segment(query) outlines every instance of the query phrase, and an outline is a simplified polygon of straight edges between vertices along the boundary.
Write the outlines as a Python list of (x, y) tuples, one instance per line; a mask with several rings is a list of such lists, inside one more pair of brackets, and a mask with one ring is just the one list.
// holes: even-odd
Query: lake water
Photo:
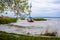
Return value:
[[(4, 31), (10, 33), (12, 33), (23, 34), (27, 34), (28, 32), (32, 35), (38, 35), (42, 33), (43, 35), (45, 32), (47, 28), (48, 30), (48, 32), (52, 32), (57, 31), (57, 36), (60, 36), (60, 18), (47, 18), (46, 17), (47, 21), (37, 21), (36, 23), (38, 24), (40, 24), (35, 27), (24, 27), (12, 26), (4, 25), (0, 25), (0, 31)], [(36, 25), (35, 23), (34, 26), (35, 25)], [(27, 25), (27, 24), (26, 23), (26, 25)], [(40, 26), (39, 27), (39, 25), (40, 25)], [(32, 24), (32, 25), (33, 25), (33, 24)]]

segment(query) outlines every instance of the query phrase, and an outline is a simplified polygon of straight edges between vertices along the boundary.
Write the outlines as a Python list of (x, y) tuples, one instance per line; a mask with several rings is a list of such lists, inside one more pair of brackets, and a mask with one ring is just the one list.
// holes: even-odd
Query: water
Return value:
[[(0, 31), (10, 32), (8, 33), (27, 34), (29, 32), (31, 35), (40, 35), (42, 33), (43, 34), (45, 33), (46, 29), (48, 29), (48, 32), (54, 32), (54, 31), (57, 31), (57, 36), (60, 36), (60, 18), (45, 18), (48, 19), (47, 21), (39, 21), (37, 22), (35, 21), (35, 23), (31, 23), (29, 25), (33, 25), (30, 27), (27, 26), (27, 27), (25, 27), (23, 26), (23, 27), (20, 27), (20, 26), (19, 27), (17, 26), (0, 25)], [(25, 24), (25, 25), (28, 25), (28, 24), (26, 24), (26, 22), (24, 23), (23, 21), (22, 24), (24, 25)], [(17, 23), (21, 23), (18, 20)], [(34, 25), (34, 26), (33, 26)]]

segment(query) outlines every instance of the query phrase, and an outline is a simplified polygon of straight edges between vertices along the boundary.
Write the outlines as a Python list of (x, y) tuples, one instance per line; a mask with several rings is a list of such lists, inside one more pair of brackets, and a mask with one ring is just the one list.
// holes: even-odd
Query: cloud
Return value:
[(60, 0), (52, 0), (54, 1), (50, 3), (59, 4), (60, 4)]
[(60, 15), (60, 0), (30, 0), (28, 1), (32, 2), (32, 11), (31, 15), (34, 16), (40, 16), (38, 15), (43, 16), (56, 16), (54, 17), (60, 16), (59, 13)]

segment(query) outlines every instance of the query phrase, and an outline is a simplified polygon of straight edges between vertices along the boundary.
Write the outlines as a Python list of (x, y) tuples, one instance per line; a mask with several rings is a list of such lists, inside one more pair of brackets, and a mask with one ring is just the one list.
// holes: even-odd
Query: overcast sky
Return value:
[(60, 0), (30, 0), (28, 1), (32, 3), (32, 11), (31, 16), (36, 17), (60, 17)]
[[(32, 9), (31, 16), (34, 17), (60, 17), (60, 0), (30, 0), (28, 1), (32, 3), (32, 8), (31, 11)], [(8, 16), (9, 16), (13, 17), (14, 14), (11, 14), (11, 12), (8, 12)], [(4, 15), (6, 15), (5, 13)], [(11, 16), (11, 15), (12, 15), (13, 16)]]

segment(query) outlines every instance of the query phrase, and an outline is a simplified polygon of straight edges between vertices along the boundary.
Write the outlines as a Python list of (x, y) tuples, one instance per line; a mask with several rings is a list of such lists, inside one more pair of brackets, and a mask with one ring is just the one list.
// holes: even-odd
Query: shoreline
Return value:
[[(60, 31), (59, 31), (59, 23), (60, 21), (55, 21), (53, 20), (53, 21), (40, 21), (40, 22), (38, 21), (37, 22), (36, 21), (32, 23), (30, 23), (25, 20), (23, 20), (21, 21), (21, 20), (18, 20), (16, 23), (11, 23), (14, 24), (14, 25), (10, 25), (10, 26), (8, 25), (7, 26), (4, 26), (3, 27), (0, 25), (0, 32), (2, 30), (2, 31), (13, 32), (13, 33), (27, 34), (28, 32), (31, 33), (31, 35), (35, 35), (36, 34), (37, 35), (38, 34), (38, 35), (41, 34), (42, 31), (44, 33), (46, 31), (47, 27), (48, 27), (49, 30), (49, 32), (57, 31), (58, 32), (58, 35), (57, 36), (60, 36)], [(17, 24), (15, 25), (15, 24)], [(59, 20), (59, 19), (58, 19)], [(22, 26), (22, 27), (21, 26)], [(58, 30), (58, 31), (57, 30)]]

